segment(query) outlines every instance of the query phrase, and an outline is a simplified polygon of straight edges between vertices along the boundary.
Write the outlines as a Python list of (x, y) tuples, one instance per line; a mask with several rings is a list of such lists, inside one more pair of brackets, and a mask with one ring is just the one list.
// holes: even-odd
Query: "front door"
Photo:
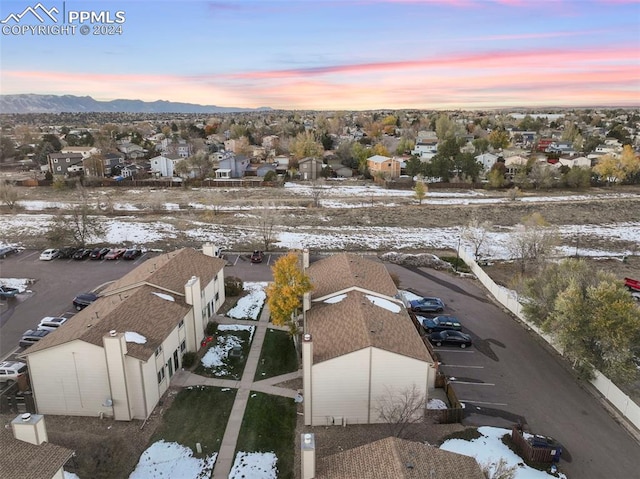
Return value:
[(173, 363), (171, 359), (167, 362), (169, 378), (171, 378), (173, 374)]

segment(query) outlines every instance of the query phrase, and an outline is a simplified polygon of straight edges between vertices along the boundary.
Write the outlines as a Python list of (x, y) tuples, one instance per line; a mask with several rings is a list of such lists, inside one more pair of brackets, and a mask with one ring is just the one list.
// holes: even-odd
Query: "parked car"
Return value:
[(447, 330), (452, 330), (461, 331), (462, 326), (458, 319), (454, 317), (450, 316), (438, 316), (431, 318), (421, 316), (417, 316), (418, 321), (419, 321), (425, 330), (429, 333), (442, 331)]
[(19, 378), (23, 376), (27, 373), (27, 366), (25, 363), (17, 361), (4, 361), (0, 363), (0, 383), (9, 383), (18, 381)]
[(57, 249), (46, 249), (40, 254), (39, 259), (42, 260), (47, 261), (52, 260), (58, 257), (59, 255), (59, 250)]
[(471, 337), (467, 334), (463, 333), (459, 331), (451, 330), (445, 330), (438, 332), (434, 332), (429, 336), (429, 340), (436, 346), (447, 345), (451, 345), (458, 346), (462, 348), (465, 348), (472, 345), (472, 341)]
[(127, 249), (124, 253), (122, 257), (125, 260), (133, 260), (141, 256), (142, 252), (140, 249), (134, 249)]
[(37, 328), (39, 330), (51, 331), (55, 331), (59, 327), (67, 321), (67, 318), (61, 317), (44, 317), (40, 322)]
[(14, 254), (18, 252), (18, 248), (11, 246), (5, 246), (0, 248), (0, 258), (4, 258), (3, 259), (12, 254)]
[(66, 248), (61, 248), (59, 251), (59, 256), (57, 257), (64, 259), (68, 259), (72, 258), (75, 253), (78, 249), (74, 247), (64, 247)]
[(73, 304), (76, 310), (79, 311), (83, 309), (88, 306), (96, 300), (98, 299), (98, 295), (91, 292), (83, 293), (77, 295), (73, 300)]
[(20, 347), (26, 348), (34, 344), (39, 341), (51, 332), (44, 330), (39, 330), (27, 330), (23, 335), (19, 342)]
[(110, 252), (110, 248), (109, 248), (103, 247), (105, 248), (94, 248), (91, 252), (89, 256), (90, 259), (95, 260), (101, 260)]
[(87, 259), (90, 255), (92, 251), (91, 249), (79, 249), (73, 254), (72, 258), (75, 260), (83, 260)]
[(445, 309), (445, 305), (443, 301), (439, 298), (433, 297), (421, 297), (423, 298), (409, 301), (410, 309), (415, 312), (441, 312)]
[(2, 285), (0, 285), (0, 298), (6, 299), (13, 298), (19, 293), (19, 289), (6, 286)]
[(263, 252), (258, 250), (256, 250), (252, 253), (251, 258), (251, 263), (261, 263), (263, 260)]
[(113, 249), (108, 252), (104, 257), (105, 260), (116, 260), (121, 258), (124, 254), (126, 250), (127, 249), (121, 248), (116, 248), (118, 249)]

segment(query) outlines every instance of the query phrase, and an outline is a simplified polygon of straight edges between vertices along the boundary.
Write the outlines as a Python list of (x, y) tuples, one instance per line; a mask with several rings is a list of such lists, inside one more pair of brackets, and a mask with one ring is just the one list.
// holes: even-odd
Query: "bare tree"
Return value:
[(462, 237), (472, 245), (475, 259), (477, 261), (480, 257), (480, 251), (485, 242), (488, 231), (490, 227), (490, 223), (487, 221), (480, 223), (477, 219), (473, 219), (462, 232)]
[(279, 213), (275, 205), (276, 204), (265, 202), (258, 213), (257, 220), (258, 231), (264, 246), (264, 251), (269, 250), (270, 245), (274, 242), (276, 234), (275, 228), (279, 221)]
[(325, 191), (324, 185), (317, 181), (312, 182), (311, 193), (312, 198), (314, 207), (318, 208), (321, 207), (321, 200), (324, 195)]
[(50, 242), (56, 246), (63, 246), (72, 243), (80, 247), (85, 247), (92, 239), (101, 237), (105, 232), (105, 226), (100, 222), (100, 217), (95, 215), (95, 210), (89, 205), (88, 198), (85, 189), (80, 187), (79, 191), (80, 197), (80, 202), (71, 209), (70, 213), (58, 215), (54, 220), (46, 235)]
[(556, 228), (552, 227), (542, 216), (541, 214), (537, 212), (523, 218), (521, 223), (516, 226), (510, 241), (507, 246), (509, 251), (514, 257), (520, 261), (521, 267), (521, 272), (524, 274), (527, 262), (540, 262), (551, 253), (553, 249), (558, 243), (558, 236)]
[(12, 210), (17, 204), (19, 195), (17, 190), (15, 186), (2, 182), (0, 185), (0, 201), (10, 209)]
[(426, 406), (426, 395), (420, 391), (414, 383), (412, 386), (397, 390), (386, 387), (385, 394), (379, 398), (375, 409), (379, 416), (389, 427), (391, 434), (396, 437), (400, 437), (409, 425), (420, 422), (424, 419), (424, 414)]

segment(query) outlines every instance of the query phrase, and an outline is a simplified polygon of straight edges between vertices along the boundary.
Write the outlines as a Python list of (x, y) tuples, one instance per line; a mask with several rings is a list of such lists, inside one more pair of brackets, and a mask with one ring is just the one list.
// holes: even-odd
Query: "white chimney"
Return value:
[(44, 442), (48, 442), (48, 438), (45, 424), (44, 415), (25, 413), (15, 418), (11, 423), (13, 434), (15, 438), (38, 446)]
[(203, 246), (203, 254), (204, 254), (211, 257), (220, 257), (221, 255), (221, 249), (213, 244), (211, 243), (205, 243)]
[(112, 330), (103, 336), (103, 348), (107, 369), (107, 373), (109, 380), (109, 401), (105, 401), (100, 405), (108, 411), (100, 411), (101, 414), (112, 416), (117, 420), (131, 420), (132, 414), (127, 383), (127, 372), (125, 362), (125, 357), (128, 351), (125, 334)]
[(303, 433), (301, 436), (301, 469), (302, 479), (312, 479), (316, 477), (315, 438), (313, 433)]
[(306, 270), (308, 267), (309, 269), (309, 250), (308, 248), (304, 248), (302, 254), (303, 252), (302, 261), (303, 265), (303, 269)]
[(303, 311), (305, 312), (309, 310), (311, 305), (311, 293), (309, 292), (305, 292), (303, 295)]

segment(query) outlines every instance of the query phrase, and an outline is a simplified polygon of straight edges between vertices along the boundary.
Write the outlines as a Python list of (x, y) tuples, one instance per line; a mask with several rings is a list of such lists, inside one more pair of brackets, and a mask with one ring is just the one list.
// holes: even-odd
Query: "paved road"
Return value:
[(428, 269), (413, 270), (389, 264), (389, 270), (398, 274), (403, 289), (409, 289), (421, 294), (441, 297), (448, 306), (447, 313), (458, 316), (474, 337), (476, 346), (465, 352), (450, 349), (443, 352), (443, 372), (465, 384), (457, 384), (454, 389), (460, 398), (466, 399), (469, 412), (464, 423), (471, 425), (508, 426), (521, 417), (533, 432), (554, 437), (565, 446), (561, 466), (570, 478), (589, 479), (611, 478), (623, 479), (640, 477), (638, 470), (640, 446), (625, 429), (614, 420), (596, 398), (566, 368), (563, 362), (538, 339), (488, 298), (486, 293), (477, 282)]

